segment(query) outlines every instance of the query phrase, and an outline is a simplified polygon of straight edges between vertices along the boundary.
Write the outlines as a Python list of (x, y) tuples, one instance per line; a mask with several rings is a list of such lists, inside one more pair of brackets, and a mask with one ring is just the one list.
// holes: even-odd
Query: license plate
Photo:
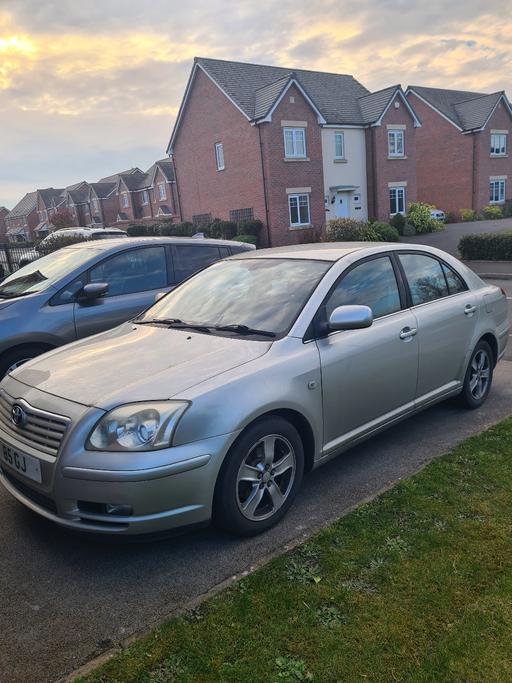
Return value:
[(29, 479), (38, 483), (42, 483), (41, 467), (40, 462), (37, 458), (22, 453), (2, 443), (0, 444), (3, 462), (8, 466), (20, 474)]

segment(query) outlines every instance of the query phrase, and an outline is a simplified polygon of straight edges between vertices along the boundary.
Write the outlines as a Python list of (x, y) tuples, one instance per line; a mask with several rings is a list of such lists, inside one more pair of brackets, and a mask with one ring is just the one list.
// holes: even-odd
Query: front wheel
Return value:
[(283, 418), (277, 416), (262, 419), (253, 424), (241, 435), (228, 454), (222, 467), (216, 489), (214, 504), (214, 522), (229, 531), (238, 535), (249, 536), (261, 533), (275, 524), (283, 517), (293, 502), (301, 485), (304, 467), (304, 454), (303, 445), (299, 434), (293, 425)]
[(0, 358), (0, 380), (5, 376), (28, 361), (50, 349), (46, 347), (44, 348), (37, 345), (25, 345), (6, 352)]
[(462, 404), (469, 409), (474, 409), (479, 407), (484, 403), (488, 396), (492, 385), (494, 362), (494, 358), (492, 350), (490, 346), (487, 342), (482, 340), (478, 343), (473, 351), (466, 373), (462, 391), (460, 397)]

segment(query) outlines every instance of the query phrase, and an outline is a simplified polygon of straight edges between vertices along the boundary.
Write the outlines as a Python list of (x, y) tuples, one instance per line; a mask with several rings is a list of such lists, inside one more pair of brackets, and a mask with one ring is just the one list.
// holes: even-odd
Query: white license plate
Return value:
[(42, 483), (41, 467), (40, 462), (37, 458), (22, 453), (0, 442), (0, 451), (2, 460), (6, 465), (25, 477), (38, 483)]

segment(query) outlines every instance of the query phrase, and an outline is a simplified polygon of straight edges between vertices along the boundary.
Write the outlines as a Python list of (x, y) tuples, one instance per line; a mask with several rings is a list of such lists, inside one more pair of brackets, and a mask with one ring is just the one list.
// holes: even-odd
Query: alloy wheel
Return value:
[(471, 394), (475, 400), (480, 400), (487, 392), (490, 380), (491, 370), (491, 363), (488, 353), (483, 349), (479, 349), (475, 355), (471, 363), (471, 370), (469, 384)]

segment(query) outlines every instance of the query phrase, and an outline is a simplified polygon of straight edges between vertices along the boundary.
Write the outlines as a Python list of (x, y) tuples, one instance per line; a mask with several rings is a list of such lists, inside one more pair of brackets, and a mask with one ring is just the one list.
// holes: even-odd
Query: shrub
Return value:
[(326, 241), (379, 241), (379, 235), (368, 222), (349, 218), (337, 218), (329, 221), (327, 226)]
[(253, 235), (257, 237), (259, 236), (261, 232), (263, 227), (263, 222), (259, 219), (246, 219), (238, 222), (238, 235)]
[(389, 242), (398, 242), (400, 237), (398, 230), (393, 226), (387, 223), (379, 222), (371, 224), (371, 228), (377, 232), (380, 241)]
[(458, 221), (458, 217), (456, 213), (450, 211), (446, 213), (445, 221), (447, 224), (450, 223), (455, 223)]
[(484, 218), (490, 220), (494, 220), (499, 219), (503, 217), (503, 212), (500, 206), (493, 205), (489, 205), (483, 208), (482, 214)]
[(323, 240), (323, 229), (320, 227), (311, 227), (303, 229), (297, 231), (297, 240), (299, 244), (306, 244), (322, 242)]
[(504, 217), (512, 217), (512, 200), (508, 199), (510, 200), (506, 200), (502, 210), (503, 216)]
[(407, 222), (415, 228), (417, 234), (422, 234), (434, 232), (444, 228), (441, 221), (435, 220), (430, 214), (430, 212), (434, 207), (428, 204), (420, 202), (414, 202), (409, 205), (407, 216)]
[(512, 260), (512, 231), (508, 232), (496, 233), (484, 233), (473, 235), (467, 235), (461, 238), (458, 248), (462, 259), (467, 260)]
[(209, 232), (211, 237), (218, 238), (227, 239), (231, 239), (237, 234), (238, 230), (237, 222), (230, 221), (217, 219), (211, 223), (209, 227), (210, 228)]
[(471, 209), (460, 209), (460, 217), (463, 222), (469, 222), (476, 221), (477, 219), (477, 214), (475, 210)]
[(403, 236), (412, 236), (416, 235), (416, 230), (414, 226), (409, 223), (406, 222), (403, 229)]
[(36, 250), (42, 255), (46, 255), (54, 252), (64, 247), (79, 243), (85, 242), (94, 239), (94, 237), (89, 237), (74, 235), (62, 235), (54, 237), (43, 245), (40, 243), (35, 245)]
[(149, 236), (160, 236), (160, 228), (159, 224), (131, 224), (126, 227), (126, 231), (128, 235), (132, 237)]
[(390, 223), (398, 232), (401, 235), (403, 235), (406, 222), (405, 218), (402, 214), (398, 213), (391, 218)]
[(235, 235), (233, 238), (234, 241), (238, 241), (239, 242), (252, 244), (256, 245), (257, 241), (257, 237), (255, 235), (245, 234), (241, 234), (239, 235)]
[(160, 231), (161, 235), (167, 236), (190, 237), (194, 235), (197, 231), (195, 227), (192, 223), (188, 222), (182, 222), (178, 223), (168, 223), (162, 224)]

